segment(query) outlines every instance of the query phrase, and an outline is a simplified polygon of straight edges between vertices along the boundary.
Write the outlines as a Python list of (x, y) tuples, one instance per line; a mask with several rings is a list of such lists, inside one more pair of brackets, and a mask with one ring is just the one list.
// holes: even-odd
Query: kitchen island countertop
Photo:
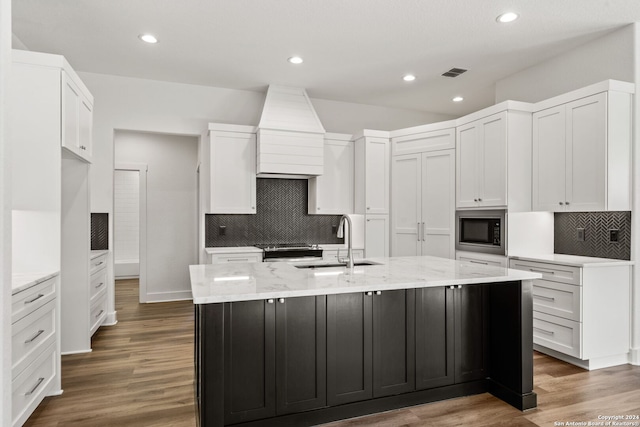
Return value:
[[(320, 295), (444, 286), (530, 280), (542, 277), (541, 274), (498, 267), (481, 265), (441, 258), (422, 256), (411, 257), (373, 258), (368, 260), (379, 264), (375, 265), (357, 266), (350, 270), (344, 267), (299, 268), (285, 262), (267, 263), (247, 263), (190, 265), (191, 286), (194, 304), (200, 304)], [(327, 263), (320, 261), (319, 266)]]

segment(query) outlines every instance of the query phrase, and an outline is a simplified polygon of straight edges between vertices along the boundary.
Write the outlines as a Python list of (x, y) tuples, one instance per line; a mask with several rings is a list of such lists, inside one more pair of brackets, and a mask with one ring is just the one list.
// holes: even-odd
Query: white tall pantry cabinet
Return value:
[(455, 257), (455, 229), (454, 225), (455, 209), (455, 135), (454, 122), (446, 122), (397, 132), (392, 134), (392, 165), (391, 194), (392, 205), (391, 220), (391, 256), (415, 256), (426, 255), (450, 258)]
[(390, 168), (390, 145), (388, 132), (384, 131), (364, 130), (361, 134), (354, 137), (355, 161), (354, 171), (355, 175), (355, 214), (364, 214), (365, 226), (365, 257), (384, 257), (389, 256), (389, 210)]
[[(59, 191), (41, 197), (53, 200), (50, 205), (55, 207), (49, 212), (59, 220), (47, 223), (48, 228), (55, 227), (58, 238), (57, 262), (60, 270), (60, 350), (62, 354), (91, 351), (92, 326), (103, 324), (107, 314), (104, 310), (97, 319), (90, 317), (90, 281), (89, 277), (90, 231), (89, 164), (91, 158), (91, 140), (93, 97), (63, 56), (13, 50), (12, 108), (17, 110), (12, 125), (13, 136), (20, 145), (14, 157), (17, 170), (22, 171), (15, 178), (21, 187), (34, 188), (50, 181), (59, 182)], [(15, 251), (16, 263), (29, 263), (35, 272), (44, 261), (38, 257), (37, 238), (32, 236), (33, 253), (29, 254), (24, 250)], [(37, 192), (18, 192), (24, 198), (38, 198)], [(33, 224), (36, 229), (46, 231), (42, 225)], [(27, 204), (29, 200), (21, 200), (21, 204)]]

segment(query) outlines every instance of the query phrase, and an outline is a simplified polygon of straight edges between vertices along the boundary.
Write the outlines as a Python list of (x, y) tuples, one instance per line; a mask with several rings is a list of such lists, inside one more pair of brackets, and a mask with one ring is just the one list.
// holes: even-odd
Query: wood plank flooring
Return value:
[[(136, 280), (116, 282), (116, 307), (119, 322), (116, 326), (102, 328), (93, 336), (93, 353), (64, 356), (62, 362), (63, 395), (46, 398), (25, 425), (35, 427), (89, 426), (148, 427), (192, 427), (196, 425), (193, 391), (193, 307), (190, 301), (148, 304), (138, 304), (138, 284)], [(627, 365), (589, 372), (536, 352), (534, 356), (534, 383), (538, 398), (538, 408), (524, 413), (487, 394), (455, 399), (326, 424), (325, 427), (377, 426), (384, 427), (416, 426), (433, 427), (462, 426), (554, 426), (556, 422), (596, 422), (599, 415), (640, 415), (640, 367)]]

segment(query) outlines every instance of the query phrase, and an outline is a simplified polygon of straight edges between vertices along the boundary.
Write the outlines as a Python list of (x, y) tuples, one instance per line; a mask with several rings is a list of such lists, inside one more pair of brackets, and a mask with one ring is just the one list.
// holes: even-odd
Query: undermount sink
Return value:
[[(293, 265), (297, 268), (302, 269), (312, 269), (336, 267), (343, 267), (347, 266), (343, 263), (333, 263), (329, 264), (307, 264)], [(381, 265), (381, 263), (377, 262), (363, 260), (361, 261), (354, 261), (354, 266), (362, 266)]]

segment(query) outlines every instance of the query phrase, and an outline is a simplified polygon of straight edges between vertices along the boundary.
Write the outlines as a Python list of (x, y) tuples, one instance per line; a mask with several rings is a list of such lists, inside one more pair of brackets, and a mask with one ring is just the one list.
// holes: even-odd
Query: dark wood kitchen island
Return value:
[(533, 391), (532, 282), (540, 274), (431, 257), (372, 258), (376, 265), (357, 266), (353, 268), (319, 266), (304, 268), (285, 263), (212, 264), (189, 266), (196, 314), (195, 341), (195, 391), (199, 426), (294, 426), (311, 425), (445, 399), (488, 392), (521, 410), (536, 408), (536, 395)]

